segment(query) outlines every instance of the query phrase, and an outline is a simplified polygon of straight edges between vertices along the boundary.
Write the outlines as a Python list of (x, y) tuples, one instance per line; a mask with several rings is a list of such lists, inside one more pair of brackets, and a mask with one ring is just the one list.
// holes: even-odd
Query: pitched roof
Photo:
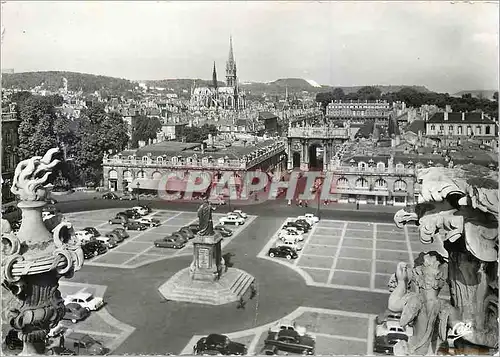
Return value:
[(433, 115), (428, 121), (428, 123), (436, 123), (440, 124), (445, 123), (455, 123), (478, 124), (495, 124), (495, 122), (482, 114), (483, 113), (477, 112), (469, 112), (465, 113), (457, 112), (453, 112), (447, 113), (447, 120), (445, 120), (445, 112), (438, 112)]
[(414, 120), (406, 129), (406, 131), (408, 131), (412, 132), (416, 134), (420, 131), (423, 133), (425, 132), (425, 128), (426, 122), (423, 120)]
[(278, 116), (270, 112), (265, 111), (263, 112), (259, 112), (258, 120), (267, 120), (274, 119), (278, 118)]

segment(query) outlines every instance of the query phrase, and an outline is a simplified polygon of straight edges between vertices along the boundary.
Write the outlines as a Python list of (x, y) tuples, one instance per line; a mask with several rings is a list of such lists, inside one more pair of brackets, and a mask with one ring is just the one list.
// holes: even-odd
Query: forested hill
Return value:
[(85, 93), (91, 93), (100, 90), (105, 90), (113, 92), (123, 92), (134, 88), (136, 84), (126, 79), (82, 73), (61, 71), (45, 71), (41, 72), (36, 72), (6, 73), (2, 74), (2, 88), (17, 88), (25, 90), (40, 86), (44, 89), (51, 91), (55, 91), (63, 86), (63, 78), (68, 79), (68, 89), (72, 91), (79, 91), (80, 89)]

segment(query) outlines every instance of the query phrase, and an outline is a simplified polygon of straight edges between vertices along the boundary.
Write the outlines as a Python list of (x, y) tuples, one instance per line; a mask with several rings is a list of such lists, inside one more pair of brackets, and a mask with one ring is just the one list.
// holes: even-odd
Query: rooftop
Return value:
[[(459, 112), (452, 112), (446, 113), (442, 112), (438, 112), (433, 115), (427, 122), (433, 124), (438, 123), (438, 124), (447, 123), (455, 123), (478, 124), (495, 124), (495, 122), (480, 112), (469, 112), (465, 113)], [(447, 114), (447, 120), (444, 119), (446, 118), (445, 114)]]

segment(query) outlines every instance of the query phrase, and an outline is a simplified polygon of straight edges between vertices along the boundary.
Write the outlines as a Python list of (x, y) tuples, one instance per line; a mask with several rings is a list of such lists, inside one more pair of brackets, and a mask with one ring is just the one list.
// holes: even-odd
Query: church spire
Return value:
[(229, 53), (228, 62), (234, 62), (233, 43), (232, 45), (232, 35), (230, 35), (230, 46)]
[(218, 85), (216, 69), (215, 60), (214, 62), (213, 71), (212, 84), (215, 89), (217, 89)]
[(227, 85), (228, 87), (232, 87), (234, 88), (237, 81), (237, 74), (236, 63), (234, 59), (233, 45), (232, 40), (232, 36), (230, 36), (230, 46), (228, 59), (226, 63), (226, 79)]

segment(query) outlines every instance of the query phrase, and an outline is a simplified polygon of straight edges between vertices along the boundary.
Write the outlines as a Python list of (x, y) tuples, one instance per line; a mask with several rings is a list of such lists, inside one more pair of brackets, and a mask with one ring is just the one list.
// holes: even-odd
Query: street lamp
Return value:
[(140, 184), (138, 181), (136, 185), (137, 187), (137, 200), (139, 206), (140, 203), (139, 194)]

